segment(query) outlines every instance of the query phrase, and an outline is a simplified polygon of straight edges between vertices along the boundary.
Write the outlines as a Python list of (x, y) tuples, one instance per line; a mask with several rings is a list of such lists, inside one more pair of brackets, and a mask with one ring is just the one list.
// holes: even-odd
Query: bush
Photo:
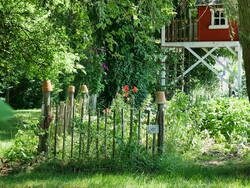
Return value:
[(194, 106), (192, 110), (192, 119), (196, 120), (199, 124), (200, 130), (208, 130), (210, 135), (219, 139), (220, 135), (224, 136), (227, 141), (233, 141), (234, 135), (244, 136), (242, 137), (250, 138), (250, 105), (248, 101), (243, 99), (231, 98), (221, 98), (217, 99), (212, 99), (209, 101), (205, 101), (198, 106)]
[(246, 144), (250, 137), (250, 105), (247, 100), (234, 98), (220, 98), (208, 100), (204, 98), (192, 103), (193, 99), (183, 93), (177, 93), (167, 105), (166, 122), (166, 139), (169, 150), (172, 149), (185, 153), (189, 151), (200, 153), (206, 152), (216, 143), (224, 144), (224, 146), (228, 148), (228, 144), (234, 144), (237, 146)]
[(15, 141), (11, 148), (8, 149), (5, 154), (5, 158), (6, 158), (12, 161), (18, 161), (24, 163), (30, 162), (30, 161), (34, 160), (37, 155), (38, 138), (37, 133), (38, 130), (37, 127), (38, 122), (36, 121), (31, 121), (33, 122), (29, 122), (29, 124), (25, 124), (17, 133), (15, 136)]

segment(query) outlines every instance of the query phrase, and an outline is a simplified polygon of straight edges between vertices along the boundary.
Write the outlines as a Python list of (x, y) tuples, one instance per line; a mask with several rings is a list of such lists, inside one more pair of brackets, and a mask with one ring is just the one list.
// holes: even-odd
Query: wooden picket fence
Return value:
[[(55, 105), (52, 110), (55, 115), (55, 121), (51, 125), (49, 131), (49, 152), (56, 158), (62, 159), (71, 158), (79, 158), (79, 159), (92, 157), (101, 158), (110, 158), (114, 159), (119, 156), (119, 152), (126, 147), (132, 145), (138, 147), (143, 152), (152, 152), (152, 154), (156, 154), (156, 134), (149, 134), (148, 130), (148, 126), (155, 123), (156, 116), (151, 111), (147, 110), (143, 111), (139, 109), (131, 108), (102, 112), (98, 110), (94, 111), (90, 109), (85, 110), (81, 105), (73, 105), (73, 111), (67, 103), (62, 103), (59, 105)], [(69, 117), (72, 111), (73, 116)]]
[[(153, 111), (133, 108), (129, 106), (125, 108), (115, 108), (109, 111), (108, 109), (101, 111), (92, 107), (88, 103), (88, 99), (87, 94), (82, 93), (74, 99), (74, 89), (69, 87), (68, 99), (64, 102), (54, 104), (50, 101), (49, 109), (43, 111), (47, 112), (47, 115), (54, 114), (54, 119), (47, 128), (46, 143), (47, 147), (46, 152), (52, 157), (63, 160), (68, 159), (79, 159), (83, 160), (92, 158), (103, 159), (112, 159), (121, 158), (122, 152), (126, 150), (128, 155), (131, 148), (135, 148), (141, 152), (151, 153), (153, 155), (159, 152), (159, 142), (157, 142), (158, 131), (157, 120), (157, 112)], [(46, 109), (46, 105), (42, 108)], [(48, 101), (44, 99), (45, 102)]]

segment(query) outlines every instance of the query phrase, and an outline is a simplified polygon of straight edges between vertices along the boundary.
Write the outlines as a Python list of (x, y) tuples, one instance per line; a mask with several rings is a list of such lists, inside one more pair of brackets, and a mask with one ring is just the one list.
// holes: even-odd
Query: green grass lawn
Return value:
[[(49, 163), (34, 167), (33, 166), (22, 172), (15, 174), (0, 177), (0, 187), (6, 188), (39, 187), (56, 187), (60, 188), (67, 187), (88, 187), (93, 188), (98, 187), (103, 188), (122, 187), (126, 188), (143, 187), (157, 188), (180, 187), (208, 187), (221, 188), (250, 187), (250, 164), (249, 160), (235, 159), (226, 161), (214, 158), (205, 158), (194, 161), (194, 160), (177, 159), (174, 157), (169, 157), (166, 167), (162, 170), (156, 171), (150, 173), (146, 172), (132, 172), (128, 169), (122, 172), (112, 171), (114, 172), (107, 171), (109, 172), (98, 170), (94, 172), (90, 172), (83, 170), (80, 172), (75, 172), (73, 169), (67, 170), (67, 166), (61, 168), (53, 163)], [(39, 117), (39, 110), (18, 110), (14, 119), (5, 124), (1, 124), (0, 131), (0, 143), (1, 155), (13, 142), (14, 136), (17, 131), (18, 126), (22, 126), (26, 122)]]
[(49, 164), (46, 168), (37, 169), (15, 175), (0, 178), (0, 187), (66, 187), (88, 187), (92, 188), (97, 187), (105, 187), (109, 188), (114, 187), (148, 187), (156, 188), (161, 187), (165, 188), (172, 187), (205, 187), (203, 188), (212, 187), (217, 188), (224, 187), (222, 188), (235, 187), (250, 187), (250, 166), (246, 164), (240, 164), (234, 163), (221, 166), (200, 166), (188, 164), (180, 166), (176, 171), (168, 172), (169, 171), (150, 173), (115, 173), (105, 172), (87, 173), (59, 172), (59, 169), (49, 168)]

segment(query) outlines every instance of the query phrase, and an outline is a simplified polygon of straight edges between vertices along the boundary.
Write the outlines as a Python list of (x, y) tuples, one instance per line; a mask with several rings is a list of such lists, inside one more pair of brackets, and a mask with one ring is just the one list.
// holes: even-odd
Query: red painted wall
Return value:
[[(238, 41), (238, 27), (236, 22), (233, 22), (229, 23), (229, 28), (227, 29), (209, 29), (209, 25), (211, 25), (211, 14), (210, 7), (203, 6), (199, 6), (198, 9), (198, 17), (199, 21), (198, 26), (198, 41), (230, 41), (235, 40), (233, 41)], [(217, 8), (221, 8), (223, 6), (217, 6)]]

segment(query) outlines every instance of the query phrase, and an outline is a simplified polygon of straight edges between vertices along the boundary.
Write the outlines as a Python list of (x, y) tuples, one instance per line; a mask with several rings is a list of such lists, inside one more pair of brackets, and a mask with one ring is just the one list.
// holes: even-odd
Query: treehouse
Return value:
[(197, 42), (208, 41), (212, 42), (217, 41), (225, 42), (238, 41), (238, 27), (236, 21), (230, 21), (225, 14), (223, 7), (222, 1), (218, 0), (197, 0), (196, 4), (197, 8), (193, 9), (189, 9), (188, 19), (184, 17), (174, 19), (169, 26), (164, 28), (162, 35), (163, 42)]
[[(182, 78), (197, 66), (197, 65), (202, 64), (212, 71), (223, 81), (230, 85), (229, 80), (227, 80), (219, 74), (219, 72), (212, 66), (206, 62), (206, 58), (213, 58), (216, 63), (223, 67), (225, 71), (226, 71), (235, 78), (234, 89), (240, 93), (241, 89), (242, 76), (242, 50), (239, 42), (238, 31), (238, 26), (235, 21), (231, 20), (226, 16), (223, 4), (223, 0), (196, 0), (196, 7), (188, 10), (184, 15), (178, 15), (172, 20), (171, 24), (162, 28), (161, 40), (161, 44), (162, 48), (171, 48), (182, 49), (187, 51), (191, 54), (197, 58), (197, 62), (192, 63), (183, 73), (178, 75), (176, 82), (181, 78)], [(221, 62), (219, 57), (213, 54), (218, 48), (226, 48), (236, 57), (238, 65), (238, 69), (236, 73), (229, 69), (225, 63)], [(199, 48), (203, 50), (205, 54), (201, 56), (201, 54), (196, 53), (195, 48)], [(163, 80), (163, 85), (165, 82)]]

